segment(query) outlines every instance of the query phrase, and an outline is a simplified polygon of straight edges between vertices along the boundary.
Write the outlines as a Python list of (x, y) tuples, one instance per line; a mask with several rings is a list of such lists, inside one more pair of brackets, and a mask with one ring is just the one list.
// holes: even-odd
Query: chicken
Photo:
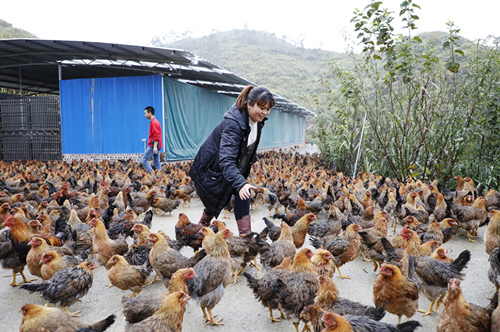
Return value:
[(176, 239), (181, 247), (184, 246), (190, 246), (195, 252), (201, 247), (203, 239), (203, 235), (199, 231), (204, 227), (201, 225), (192, 223), (189, 219), (184, 213), (180, 213), (178, 220), (175, 226)]
[(313, 255), (312, 249), (304, 248), (298, 252), (293, 261), (291, 271), (276, 281), (273, 288), (278, 297), (279, 306), (285, 315), (286, 319), (291, 320), (295, 327), (296, 332), (299, 332), (300, 314), (303, 308), (308, 305), (313, 304), (315, 295), (319, 289), (319, 284), (317, 279), (318, 275), (314, 266), (310, 260)]
[(350, 277), (341, 273), (339, 267), (355, 259), (359, 252), (361, 244), (361, 238), (358, 232), (362, 228), (356, 224), (350, 224), (343, 233), (342, 237), (338, 237), (328, 242), (326, 241), (321, 241), (312, 237), (310, 239), (311, 245), (317, 249), (322, 248), (331, 252), (334, 257), (334, 264), (338, 271), (339, 275), (342, 279), (350, 279)]
[(68, 267), (72, 267), (81, 264), (86, 257), (86, 252), (76, 257), (70, 255), (66, 255), (62, 256), (58, 251), (52, 250), (43, 253), (41, 257), (41, 262), (42, 264), (40, 270), (42, 280), (47, 280), (51, 278), (55, 273)]
[[(92, 270), (98, 266), (93, 262), (85, 261), (75, 267), (70, 267), (62, 270), (56, 273), (48, 280), (40, 284), (22, 285), (21, 288), (29, 291), (30, 293), (35, 292), (40, 292), (42, 297), (43, 298), (50, 303), (59, 303), (62, 309), (67, 311), (66, 307), (71, 305), (87, 294), (93, 283), (93, 274)], [(72, 315), (76, 315), (78, 313), (69, 313)]]
[(93, 236), (92, 227), (82, 222), (78, 217), (76, 210), (72, 208), (68, 221), (72, 234), (72, 240), (74, 241), (75, 253), (79, 254), (85, 251), (92, 250), (93, 244)]
[(127, 322), (132, 323), (137, 323), (151, 316), (160, 308), (161, 304), (165, 297), (172, 293), (182, 291), (186, 294), (188, 292), (187, 281), (196, 276), (193, 268), (183, 268), (175, 272), (172, 277), (168, 286), (168, 292), (163, 294), (157, 294), (144, 296), (130, 297), (122, 297), (122, 301), (123, 313)]
[[(12, 245), (15, 249), (17, 258), (23, 263), (26, 263), (27, 258), (30, 248), (29, 244), (33, 235), (29, 231), (27, 226), (23, 220), (17, 218), (10, 215), (6, 217), (4, 222), (11, 230), (10, 236)], [(62, 246), (62, 242), (60, 238), (59, 238), (52, 235), (40, 234), (36, 236), (38, 236), (43, 238), (47, 241), (52, 245)]]
[(275, 214), (272, 219), (281, 219), (281, 220), (286, 222), (289, 226), (291, 226), (295, 225), (296, 221), (298, 220), (307, 213), (305, 202), (303, 198), (299, 198), (297, 202), (297, 205), (295, 209), (291, 211), (284, 215), (280, 214)]
[(248, 262), (255, 260), (259, 252), (259, 248), (255, 239), (256, 233), (245, 234), (245, 236), (235, 236), (228, 230), (223, 222), (219, 220), (212, 221), (212, 226), (216, 227), (218, 232), (226, 230), (228, 235), (229, 236), (225, 237), (231, 257), (232, 263), (232, 268), (234, 271), (234, 277), (231, 283), (236, 284), (239, 275), (242, 273)]
[(381, 307), (368, 306), (346, 298), (339, 297), (339, 291), (332, 278), (325, 275), (319, 275), (318, 280), (320, 287), (317, 295), (315, 299), (314, 304), (327, 311), (332, 311), (342, 315), (347, 315), (345, 314), (360, 316), (378, 321), (380, 321), (385, 315), (385, 310)]
[[(308, 230), (308, 234), (317, 238), (321, 239), (328, 236), (335, 237), (339, 235), (342, 230), (342, 223), (340, 219), (341, 218), (331, 219), (328, 218), (320, 222), (320, 220), (309, 225)], [(338, 210), (333, 204), (330, 209)], [(335, 213), (334, 211), (335, 215), (338, 215)]]
[(16, 281), (16, 277), (17, 273), (20, 273), (25, 283), (27, 283), (37, 280), (35, 279), (29, 279), (24, 276), (24, 268), (26, 264), (25, 262), (21, 262), (17, 256), (16, 251), (12, 244), (11, 237), (11, 232), (10, 228), (5, 228), (0, 231), (0, 260), (2, 268), (7, 269), (12, 269), (13, 281), (9, 284), (14, 287), (22, 285)]
[(163, 300), (158, 310), (151, 316), (137, 323), (127, 323), (125, 327), (125, 332), (143, 332), (147, 331), (170, 332), (181, 332), (184, 314), (186, 307), (186, 303), (190, 298), (188, 294), (182, 291), (178, 291), (167, 295)]
[(442, 247), (439, 247), (434, 250), (434, 251), (429, 257), (446, 263), (450, 263), (454, 260), (452, 258), (447, 255), (448, 254), (448, 250)]
[(97, 262), (101, 265), (106, 267), (106, 269), (109, 269), (108, 263), (111, 257), (116, 254), (121, 255), (125, 254), (128, 250), (128, 245), (125, 239), (117, 240), (116, 241), (109, 238), (104, 225), (102, 221), (94, 218), (90, 221), (93, 231), (93, 249)]
[(485, 197), (486, 203), (485, 201), (485, 206), (488, 211), (490, 211), (493, 209), (500, 210), (500, 194), (499, 192), (495, 190), (490, 188), (484, 197)]
[[(243, 274), (247, 279), (248, 285), (252, 290), (257, 300), (259, 300), (263, 306), (269, 309), (270, 317), (271, 322), (279, 322), (281, 318), (285, 318), (284, 314), (279, 307), (278, 298), (273, 289), (273, 287), (277, 280), (284, 277), (291, 269), (291, 257), (285, 257), (281, 263), (273, 268), (267, 270), (261, 278), (257, 279), (250, 275), (249, 273), (245, 272)], [(281, 311), (281, 315), (278, 319), (273, 317), (273, 310), (277, 309)]]
[(184, 203), (182, 203), (181, 207), (184, 207), (187, 201), (187, 207), (189, 207), (191, 202), (191, 198), (190, 195), (193, 191), (191, 187), (187, 187), (190, 189), (184, 188), (180, 188), (176, 190), (173, 192), (176, 198), (180, 199)]
[(171, 212), (179, 206), (180, 202), (177, 200), (172, 200), (168, 198), (164, 197), (155, 197), (151, 205), (155, 210), (159, 209), (165, 213), (168, 213), (170, 217), (171, 216)]
[(323, 275), (329, 276), (330, 278), (333, 276), (335, 268), (333, 262), (333, 258), (332, 254), (328, 251), (320, 248), (321, 249), (317, 249), (313, 256), (311, 257), (311, 261), (315, 267), (317, 272), (320, 276)]
[(490, 265), (488, 271), (488, 277), (490, 281), (490, 282), (494, 284), (496, 288), (495, 292), (498, 293), (498, 292), (500, 288), (500, 247), (496, 247), (498, 248), (493, 249), (489, 257), (489, 263)]
[[(425, 255), (416, 253), (415, 257), (417, 264), (416, 269), (417, 281), (422, 292), (429, 300), (431, 303), (429, 309), (426, 311), (420, 311), (427, 315), (433, 314), (433, 306), (436, 305), (436, 310), (438, 309), (442, 300), (446, 294), (448, 280), (452, 278), (464, 278), (462, 271), (470, 260), (470, 251), (464, 249), (452, 263), (447, 263), (433, 259)], [(403, 255), (403, 259), (405, 259), (405, 255)]]
[(137, 197), (130, 201), (129, 204), (130, 208), (132, 208), (138, 219), (139, 215), (145, 212), (150, 208), (153, 201), (153, 200), (157, 194), (158, 193), (154, 190), (150, 190), (146, 195), (144, 198), (140, 197)]
[(471, 238), (477, 235), (477, 228), (483, 225), (487, 218), (487, 214), (485, 206), (485, 201), (484, 197), (481, 197), (477, 208), (464, 206), (459, 205), (455, 203), (451, 203), (450, 207), (452, 211), (456, 217), (455, 219), (457, 223), (459, 228), (462, 228), (466, 230), (468, 238), (470, 242), (476, 242)]
[(269, 244), (258, 236), (256, 238), (257, 243), (259, 247), (260, 259), (261, 262), (264, 267), (273, 267), (279, 265), (282, 261), (286, 257), (294, 258), (296, 251), (296, 247), (293, 241), (293, 237), (290, 228), (287, 223), (283, 222), (281, 224), (281, 230), (280, 237), (273, 243)]
[(83, 329), (86, 331), (104, 331), (115, 322), (116, 315), (111, 315), (103, 320), (93, 324), (87, 324), (74, 317), (73, 317), (63, 310), (56, 308), (38, 305), (30, 303), (23, 306), (20, 310), (23, 316), (19, 332), (38, 332), (42, 331), (47, 332), (70, 332), (79, 331)]
[[(409, 332), (414, 331), (422, 325), (416, 321), (411, 321), (395, 326), (391, 324), (371, 319), (365, 316), (358, 316), (348, 314), (350, 315), (341, 315), (349, 324), (354, 331), (358, 331), (369, 332), (373, 331), (382, 332), (392, 332), (405, 331)], [(313, 332), (320, 332), (327, 327), (323, 320), (322, 322), (322, 317), (329, 312), (316, 305), (310, 305), (305, 307), (301, 313), (301, 318), (308, 320), (313, 327)]]
[(323, 316), (322, 320), (326, 323), (326, 328), (320, 331), (323, 332), (352, 332), (354, 331), (348, 321), (340, 315), (339, 315), (335, 313), (327, 313)]
[(262, 187), (257, 189), (261, 192), (263, 196), (264, 202), (269, 212), (269, 218), (273, 217), (271, 211), (274, 207), (275, 213), (275, 214), (279, 214), (280, 201), (278, 200), (278, 196), (267, 188), (266, 187)]
[(443, 310), (439, 318), (437, 326), (437, 332), (472, 331), (482, 332), (490, 331), (490, 325), (492, 309), (490, 308), (484, 308), (477, 305), (468, 303), (464, 297), (460, 284), (460, 280), (453, 278), (449, 280), (448, 289), (448, 295), (445, 301)]
[(192, 257), (188, 258), (184, 256), (178, 251), (170, 247), (166, 239), (162, 235), (155, 233), (149, 233), (148, 239), (153, 245), (149, 253), (149, 262), (166, 287), (167, 287), (171, 277), (178, 270), (182, 268), (192, 267), (202, 259), (205, 257), (205, 251), (201, 251)]
[[(194, 268), (197, 277), (189, 280), (188, 283), (189, 294), (201, 307), (205, 321), (213, 325), (222, 325), (220, 320), (215, 321), (212, 310), (221, 299), (224, 293), (224, 289), (230, 281), (231, 275), (231, 260), (226, 241), (223, 236), (222, 232), (215, 234), (208, 228), (204, 227), (203, 230), (205, 237), (203, 241), (209, 248), (207, 249), (208, 255), (195, 265)], [(207, 317), (206, 309), (209, 312)]]
[(314, 213), (308, 213), (299, 219), (291, 229), (294, 244), (298, 250), (304, 244), (306, 235), (307, 235), (309, 225), (315, 220), (316, 220), (316, 217)]
[(71, 255), (75, 252), (71, 248), (66, 246), (56, 247), (52, 247), (48, 245), (46, 241), (42, 238), (38, 237), (33, 237), (30, 242), (31, 248), (28, 253), (26, 259), (27, 265), (30, 272), (33, 275), (41, 278), (41, 268), (42, 264), (41, 260), (43, 253), (54, 250), (63, 255)]
[(500, 247), (500, 210), (491, 210), (489, 214), (490, 214), (490, 221), (484, 235), (485, 249), (486, 253), (490, 256), (494, 248)]
[(373, 287), (373, 301), (376, 306), (381, 306), (388, 312), (397, 315), (399, 324), (403, 315), (407, 317), (406, 322), (414, 315), (418, 308), (419, 290), (416, 282), (411, 278), (414, 276), (415, 262), (412, 257), (410, 260), (409, 273), (409, 278), (405, 277), (401, 271), (397, 266), (388, 264), (382, 266), (379, 272), (380, 276), (375, 281)]
[(143, 287), (145, 284), (150, 273), (149, 262), (146, 262), (145, 265), (130, 265), (122, 255), (113, 255), (108, 262), (109, 269), (107, 275), (111, 285), (123, 290), (130, 290), (133, 292), (130, 297), (134, 297), (141, 292)]

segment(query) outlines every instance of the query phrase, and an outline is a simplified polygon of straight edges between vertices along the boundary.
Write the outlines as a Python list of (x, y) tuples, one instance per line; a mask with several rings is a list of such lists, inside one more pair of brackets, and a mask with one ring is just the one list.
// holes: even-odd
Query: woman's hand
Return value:
[(256, 187), (251, 185), (247, 183), (239, 190), (239, 196), (241, 200), (245, 200), (249, 199), (251, 194), (250, 193), (250, 189), (257, 189)]

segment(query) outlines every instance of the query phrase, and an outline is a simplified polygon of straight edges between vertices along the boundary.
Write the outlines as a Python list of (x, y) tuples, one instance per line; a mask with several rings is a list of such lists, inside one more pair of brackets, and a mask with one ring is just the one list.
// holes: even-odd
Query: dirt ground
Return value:
[[(294, 331), (293, 324), (289, 321), (270, 323), (268, 309), (263, 307), (255, 298), (246, 281), (245, 277), (241, 276), (237, 283), (228, 285), (221, 301), (212, 312), (223, 320), (224, 326), (210, 326), (205, 324), (201, 310), (193, 300), (188, 301), (187, 308), (184, 316), (183, 331)], [(468, 302), (484, 306), (488, 304), (487, 298), (493, 294), (495, 287), (488, 281), (487, 272), (489, 267), (488, 256), (485, 252), (483, 238), (486, 227), (479, 228), (479, 237), (475, 243), (469, 242), (466, 236), (455, 237), (443, 246), (449, 250), (449, 255), (455, 259), (465, 248), (471, 251), (472, 257), (465, 272), (466, 276), (462, 283), (463, 292)], [(81, 301), (68, 308), (72, 311), (81, 311), (80, 319), (91, 324), (114, 313), (117, 317), (116, 322), (107, 330), (113, 332), (124, 331), (124, 320), (121, 310), (121, 297), (131, 295), (130, 291), (122, 291), (114, 287), (109, 289), (105, 285), (109, 283), (105, 267), (99, 267), (94, 272), (94, 283), (88, 294)], [(373, 269), (372, 263), (362, 261), (360, 255), (355, 261), (348, 263), (341, 268), (342, 273), (350, 276), (351, 280), (342, 280), (336, 273), (333, 278), (339, 289), (341, 296), (372, 306), (372, 285), (378, 275)], [(22, 316), (19, 310), (26, 303), (46, 304), (37, 294), (30, 294), (26, 291), (9, 285), (12, 280), (11, 271), (3, 270), (0, 280), (0, 307), (2, 311), (0, 321), (1, 331), (19, 331)], [(154, 215), (152, 227), (153, 231), (163, 230), (175, 239), (174, 227), (179, 213), (184, 213), (194, 222), (198, 221), (202, 211), (202, 205), (198, 198), (194, 198), (190, 207), (180, 207), (173, 212), (172, 216), (164, 216)], [(418, 331), (435, 331), (439, 317), (439, 313), (424, 317), (418, 312), (412, 319), (419, 321), (423, 325)], [(262, 205), (251, 211), (253, 231), (261, 231), (265, 226), (262, 217), (269, 215), (269, 211)], [(140, 296), (165, 292), (166, 288), (160, 282), (156, 282), (143, 290)], [(427, 310), (430, 302), (420, 293), (419, 309)], [(235, 219), (223, 219), (227, 224), (229, 229), (238, 234)], [(395, 324), (398, 317), (387, 313), (383, 321)], [(181, 252), (190, 257), (193, 253), (192, 248), (186, 248)], [(254, 267), (247, 267), (245, 271), (255, 275)], [(320, 220), (326, 217), (324, 212), (319, 215)], [(26, 268), (25, 273), (28, 278), (32, 277)], [(305, 246), (312, 248), (306, 238)], [(279, 224), (277, 219), (274, 223)]]

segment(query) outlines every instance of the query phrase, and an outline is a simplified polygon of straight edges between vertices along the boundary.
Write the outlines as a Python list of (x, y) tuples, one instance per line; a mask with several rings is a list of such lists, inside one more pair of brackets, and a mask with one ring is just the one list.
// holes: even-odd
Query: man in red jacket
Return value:
[(150, 125), (148, 143), (148, 147), (145, 152), (142, 158), (142, 163), (149, 174), (152, 170), (149, 160), (153, 156), (153, 163), (156, 170), (161, 170), (159, 149), (160, 151), (162, 147), (162, 135), (161, 126), (159, 122), (154, 115), (156, 110), (151, 106), (147, 106), (144, 111), (145, 117), (150, 121)]

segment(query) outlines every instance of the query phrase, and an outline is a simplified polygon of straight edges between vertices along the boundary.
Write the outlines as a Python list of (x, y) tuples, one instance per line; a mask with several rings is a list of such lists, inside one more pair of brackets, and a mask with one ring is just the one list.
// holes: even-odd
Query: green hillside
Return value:
[(317, 49), (307, 49), (295, 46), (282, 39), (277, 38), (275, 34), (260, 31), (248, 30), (231, 30), (231, 31), (215, 33), (201, 38), (187, 38), (163, 45), (157, 40), (153, 42), (156, 46), (170, 47), (188, 50), (219, 66), (229, 70), (246, 79), (256, 84), (267, 87), (276, 93), (286, 98), (309, 108), (313, 109), (314, 103), (303, 98), (304, 95), (318, 94), (321, 89), (318, 79), (321, 73), (326, 67), (326, 61), (333, 58), (340, 60), (344, 58), (343, 54)]
[(9, 23), (0, 19), (0, 39), (24, 38), (37, 38), (36, 36), (29, 32), (18, 28), (15, 28)]

